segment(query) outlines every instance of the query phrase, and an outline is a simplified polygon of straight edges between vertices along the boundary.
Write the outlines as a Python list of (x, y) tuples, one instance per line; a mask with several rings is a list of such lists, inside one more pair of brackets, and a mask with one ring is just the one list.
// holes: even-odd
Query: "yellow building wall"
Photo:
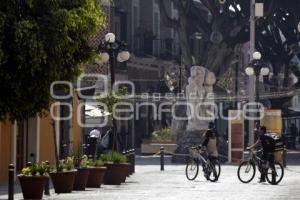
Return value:
[[(55, 153), (54, 144), (53, 133), (52, 120), (50, 114), (48, 114), (48, 115), (40, 119), (40, 147), (39, 160), (42, 161), (48, 160), (51, 164), (55, 164)], [(77, 108), (79, 103), (80, 103), (76, 96), (75, 98), (74, 96), (73, 101), (72, 124), (73, 126), (72, 132), (73, 136), (73, 142), (74, 148), (76, 148), (80, 147), (82, 130), (78, 123), (77, 118)], [(70, 150), (74, 150), (76, 149), (72, 149)], [(57, 112), (57, 110), (54, 111)]]
[(40, 136), (39, 159), (40, 161), (44, 161), (48, 160), (52, 165), (55, 164), (55, 155), (54, 144), (53, 133), (52, 122), (50, 114), (49, 115), (44, 117), (40, 119)]
[(0, 122), (0, 181), (4, 181), (7, 180), (8, 176), (8, 167), (11, 162), (11, 152), (12, 146), (11, 148), (12, 142), (11, 142), (13, 131), (13, 125), (8, 121), (4, 121), (6, 122)]
[[(40, 129), (39, 127), (40, 132), (39, 137), (39, 161), (43, 161), (48, 160), (52, 166), (55, 164), (55, 154), (53, 134), (52, 120), (50, 114), (47, 115), (40, 118), (39, 122)], [(0, 122), (0, 181), (6, 181), (8, 177), (8, 167), (12, 160), (12, 149), (13, 141), (12, 143), (13, 133), (13, 124), (8, 121)], [(73, 132), (72, 130), (73, 137), (73, 141), (74, 147), (78, 147), (81, 143), (82, 128), (79, 125), (77, 119), (77, 107), (80, 101), (76, 98), (74, 98), (73, 107), (73, 117), (72, 121), (73, 123)]]

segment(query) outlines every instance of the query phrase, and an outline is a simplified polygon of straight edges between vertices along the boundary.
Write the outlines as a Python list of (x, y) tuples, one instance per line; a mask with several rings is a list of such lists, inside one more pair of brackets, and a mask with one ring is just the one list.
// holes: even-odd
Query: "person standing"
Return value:
[(214, 123), (215, 122), (209, 122), (208, 129), (209, 131), (210, 129), (213, 133), (214, 137), (216, 137), (217, 145), (219, 144), (219, 135)]
[[(274, 160), (275, 145), (275, 141), (267, 134), (266, 133), (266, 128), (265, 126), (261, 126), (260, 129), (260, 135), (256, 143), (251, 146), (250, 146), (246, 149), (252, 149), (260, 145), (262, 146), (262, 150), (263, 154), (261, 158), (264, 162), (265, 165), (268, 160), (269, 163), (271, 168), (275, 169), (275, 163), (274, 165), (275, 159)], [(260, 182), (266, 182), (266, 172), (265, 170), (261, 170), (261, 175), (259, 183)], [(275, 180), (275, 175), (272, 174), (272, 182), (276, 181)]]
[(296, 149), (296, 139), (298, 132), (298, 130), (294, 123), (292, 123), (290, 128), (290, 132), (292, 137), (292, 148), (295, 149)]
[[(210, 162), (214, 162), (213, 161), (218, 159), (218, 147), (217, 149), (218, 144), (218, 140), (214, 132), (210, 129), (209, 129), (205, 132), (204, 137), (204, 141), (202, 143), (201, 148), (207, 149), (206, 150), (208, 156), (208, 160), (210, 160)], [(209, 174), (208, 174), (204, 171), (205, 172), (204, 175), (208, 181)], [(205, 168), (204, 162), (202, 166), (204, 170), (204, 166)]]
[(90, 146), (89, 151), (90, 149), (89, 154), (89, 156), (95, 157), (97, 148), (98, 140), (101, 139), (101, 134), (98, 128), (96, 127), (94, 127), (92, 131), (89, 134), (89, 144)]

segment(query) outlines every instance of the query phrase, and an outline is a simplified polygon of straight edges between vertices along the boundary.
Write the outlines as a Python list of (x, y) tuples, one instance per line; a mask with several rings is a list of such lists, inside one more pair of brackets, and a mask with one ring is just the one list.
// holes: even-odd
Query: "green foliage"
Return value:
[(81, 158), (80, 164), (80, 168), (87, 168), (88, 166), (88, 159), (87, 155), (83, 155)]
[(110, 162), (118, 164), (121, 163), (125, 163), (127, 162), (127, 158), (126, 156), (121, 154), (117, 152), (110, 152), (112, 153), (108, 153), (101, 156), (101, 160), (105, 163), (110, 163)]
[(100, 167), (104, 166), (104, 162), (100, 159), (95, 160), (89, 159), (87, 163), (87, 166), (90, 167)]
[(86, 168), (87, 166), (88, 159), (87, 155), (83, 155), (81, 151), (79, 144), (78, 146), (75, 146), (74, 145), (73, 150), (71, 154), (72, 159), (73, 158), (74, 167), (77, 168)]
[(48, 176), (49, 168), (49, 166), (45, 163), (47, 162), (41, 162), (39, 163), (33, 163), (31, 166), (23, 168), (20, 175), (25, 176)]
[(173, 141), (174, 139), (174, 138), (171, 132), (170, 128), (164, 128), (153, 132), (151, 136), (151, 140), (154, 141)]
[[(124, 99), (122, 97), (127, 94), (127, 88), (125, 87), (120, 87), (118, 90), (113, 93), (114, 92), (109, 92), (105, 97), (101, 98), (98, 99), (99, 102), (107, 106), (107, 108), (108, 109), (104, 110), (110, 113), (114, 113), (114, 108), (113, 110), (114, 105), (120, 102), (124, 101)], [(103, 110), (105, 109), (100, 104), (99, 108)]]
[(68, 157), (63, 160), (60, 160), (58, 166), (57, 171), (60, 172), (69, 171), (74, 170), (74, 161), (73, 157)]
[(94, 57), (96, 52), (88, 44), (90, 38), (96, 34), (98, 30), (103, 28), (105, 24), (105, 17), (99, 5), (99, 0), (25, 0), (21, 1), (1, 0), (0, 7), (0, 115), (0, 119), (4, 118), (9, 114), (10, 118), (20, 120), (33, 116), (48, 109), (51, 102), (50, 93), (50, 86), (53, 81), (63, 80), (68, 81), (72, 81), (80, 74), (82, 65), (90, 60)]

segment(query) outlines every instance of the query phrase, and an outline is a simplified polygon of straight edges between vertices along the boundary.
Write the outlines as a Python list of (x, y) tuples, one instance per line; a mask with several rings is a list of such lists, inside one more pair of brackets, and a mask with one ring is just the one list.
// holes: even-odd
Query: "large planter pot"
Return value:
[(73, 190), (80, 191), (84, 191), (86, 187), (89, 175), (89, 169), (87, 168), (81, 168), (77, 169), (77, 174), (76, 172), (73, 188)]
[(89, 174), (87, 183), (87, 187), (96, 188), (100, 188), (102, 183), (104, 183), (104, 179), (107, 169), (106, 167), (97, 167), (93, 168), (89, 168)]
[(67, 172), (60, 172), (50, 173), (50, 175), (55, 191), (55, 193), (71, 193), (72, 191), (75, 178), (77, 171), (71, 171)]
[(107, 171), (105, 176), (105, 180), (104, 184), (113, 185), (120, 185), (126, 178), (128, 171), (128, 164), (124, 163), (120, 164), (110, 163), (105, 164), (106, 168), (107, 166)]
[(46, 183), (49, 178), (48, 176), (18, 176), (20, 183), (24, 199), (42, 199), (43, 195), (44, 187)]
[(124, 171), (125, 173), (123, 177), (122, 183), (123, 182), (125, 182), (127, 177), (129, 177), (130, 173), (129, 174), (130, 170), (130, 164), (128, 163), (124, 163), (126, 166), (126, 170)]

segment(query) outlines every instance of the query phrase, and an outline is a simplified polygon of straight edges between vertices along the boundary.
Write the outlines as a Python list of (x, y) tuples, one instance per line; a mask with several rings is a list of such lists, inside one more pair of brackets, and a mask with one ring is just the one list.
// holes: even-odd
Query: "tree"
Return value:
[(100, 95), (98, 98), (99, 105), (98, 106), (99, 108), (103, 113), (106, 112), (110, 113), (110, 116), (108, 117), (112, 124), (112, 150), (120, 151), (118, 144), (119, 143), (122, 151), (124, 148), (123, 144), (124, 145), (121, 140), (120, 135), (117, 134), (117, 124), (115, 117), (121, 114), (116, 111), (121, 108), (117, 106), (117, 104), (126, 102), (129, 103), (127, 99), (127, 102), (124, 97), (128, 94), (128, 90), (126, 86), (122, 87), (121, 87), (114, 91), (111, 91), (103, 97)]
[[(249, 41), (250, 37), (249, 19), (250, 15), (250, 1), (238, 0), (227, 0), (223, 1), (215, 0), (171, 0), (177, 8), (179, 15), (177, 19), (171, 18), (166, 8), (165, 1), (159, 1), (160, 11), (166, 25), (171, 26), (176, 28), (180, 36), (182, 52), (185, 61), (190, 60), (192, 55), (189, 37), (197, 33), (201, 33), (202, 38), (201, 43), (201, 52), (199, 64), (206, 66), (218, 76), (229, 68), (233, 59), (234, 51), (235, 47)], [(271, 67), (274, 75), (271, 80), (264, 79), (275, 87), (272, 88), (277, 88), (278, 84), (278, 79), (277, 77), (280, 72), (284, 72), (284, 88), (289, 87), (289, 72), (292, 70), (296, 76), (300, 77), (300, 70), (290, 64), (291, 60), (299, 57), (299, 33), (297, 26), (300, 19), (299, 11), (300, 7), (299, 2), (295, 0), (287, 1), (274, 0), (270, 1), (266, 0), (260, 0), (264, 5), (264, 17), (260, 18), (256, 21), (256, 46), (257, 50), (261, 51), (264, 59)], [(191, 66), (189, 62), (184, 62), (187, 67)]]
[(161, 13), (163, 21), (166, 26), (173, 27), (176, 29), (179, 34), (181, 50), (182, 50), (182, 62), (188, 71), (189, 67), (192, 65), (191, 50), (189, 42), (188, 27), (188, 13), (189, 13), (192, 1), (188, 0), (175, 0), (173, 1), (177, 8), (179, 12), (179, 16), (181, 16), (177, 19), (171, 18), (169, 15), (167, 10), (165, 6), (165, 1), (161, 0), (158, 1), (159, 5), (160, 13)]
[(13, 120), (21, 120), (35, 115), (48, 109), (51, 102), (50, 89), (51, 82), (62, 80), (67, 81), (72, 81), (79, 75), (82, 65), (91, 59), (95, 54), (95, 50), (91, 48), (88, 44), (89, 39), (100, 29), (104, 27), (105, 19), (104, 15), (101, 9), (99, 0), (2, 0), (0, 6), (0, 111), (0, 118), (3, 119), (8, 116)]

